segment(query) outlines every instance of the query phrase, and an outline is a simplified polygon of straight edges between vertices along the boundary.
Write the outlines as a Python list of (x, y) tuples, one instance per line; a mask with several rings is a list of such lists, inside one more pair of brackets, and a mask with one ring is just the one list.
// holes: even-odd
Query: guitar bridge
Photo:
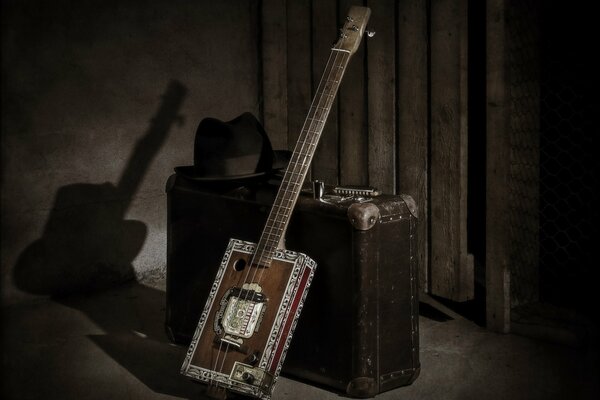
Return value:
[(243, 339), (233, 337), (229, 335), (225, 335), (222, 337), (216, 336), (214, 342), (220, 346), (224, 344), (228, 346), (228, 349), (231, 349), (247, 355), (249, 351), (247, 346), (243, 345)]

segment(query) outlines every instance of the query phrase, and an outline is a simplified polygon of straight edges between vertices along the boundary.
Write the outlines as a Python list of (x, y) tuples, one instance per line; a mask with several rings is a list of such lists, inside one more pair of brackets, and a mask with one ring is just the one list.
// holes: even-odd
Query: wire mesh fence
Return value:
[(596, 196), (594, 192), (597, 180), (593, 167), (593, 111), (590, 100), (595, 94), (590, 87), (595, 72), (587, 66), (589, 50), (585, 45), (585, 29), (577, 29), (580, 14), (569, 15), (557, 2), (541, 2), (537, 0), (513, 0), (507, 10), (507, 33), (510, 40), (508, 73), (510, 84), (510, 176), (509, 189), (511, 240), (511, 303), (513, 307), (541, 299), (558, 305), (579, 308), (593, 288), (589, 283), (595, 271), (592, 256)]
[(594, 203), (594, 188), (597, 178), (593, 172), (593, 142), (592, 109), (589, 94), (596, 95), (589, 89), (596, 73), (589, 69), (587, 54), (591, 50), (586, 48), (585, 21), (578, 16), (570, 16), (560, 9), (546, 8), (544, 12), (542, 51), (540, 127), (540, 259), (541, 293), (542, 299), (565, 306), (579, 306), (592, 288), (589, 283), (593, 275), (592, 250)]
[(508, 59), (510, 119), (509, 123), (510, 147), (509, 196), (509, 211), (511, 247), (510, 259), (511, 279), (511, 306), (517, 306), (538, 299), (539, 277), (538, 270), (539, 256), (539, 178), (540, 100), (539, 45), (540, 44), (538, 6), (538, 0), (513, 0), (507, 10), (507, 31), (510, 39), (509, 43)]

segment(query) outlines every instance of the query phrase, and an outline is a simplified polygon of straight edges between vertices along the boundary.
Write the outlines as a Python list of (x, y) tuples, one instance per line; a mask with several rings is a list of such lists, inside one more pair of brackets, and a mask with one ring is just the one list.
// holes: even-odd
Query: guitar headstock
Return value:
[(334, 44), (334, 48), (348, 51), (350, 54), (354, 54), (358, 48), (365, 31), (371, 12), (369, 7), (351, 6), (347, 15), (346, 20), (342, 28), (340, 29), (341, 33), (338, 41)]

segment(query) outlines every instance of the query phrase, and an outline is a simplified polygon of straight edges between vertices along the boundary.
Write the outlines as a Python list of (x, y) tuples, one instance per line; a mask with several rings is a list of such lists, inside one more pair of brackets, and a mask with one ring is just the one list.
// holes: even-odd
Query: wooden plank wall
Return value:
[[(466, 30), (466, 0), (447, 0), (432, 2), (432, 9), (457, 8), (448, 23), (440, 13), (436, 24), (446, 24), (451, 36), (437, 35), (436, 45), (452, 70), (435, 69), (438, 92), (429, 92), (429, 0), (364, 0), (372, 11), (369, 27), (378, 32), (373, 38), (364, 38), (361, 47), (351, 60), (335, 104), (332, 110), (312, 165), (311, 177), (332, 184), (354, 184), (375, 186), (387, 193), (407, 193), (415, 199), (419, 208), (420, 223), (418, 228), (421, 288), (459, 301), (472, 297), (472, 287), (466, 259), (466, 212), (464, 203), (466, 186), (466, 140), (465, 77), (464, 73)], [(325, 0), (276, 2), (272, 0), (262, 0), (263, 119), (266, 129), (274, 143), (292, 148), (299, 133), (313, 94), (348, 8), (357, 2), (348, 0)], [(451, 145), (444, 160), (448, 170), (438, 176), (436, 191), (429, 196), (430, 169), (430, 121), (437, 121), (436, 130), (444, 142), (436, 143), (436, 150), (443, 144)], [(444, 235), (432, 234), (439, 224), (451, 224)], [(429, 202), (443, 208), (439, 215), (429, 213)], [(287, 21), (275, 24), (271, 19), (284, 17)], [(287, 82), (287, 91), (277, 87), (282, 82)], [(429, 257), (434, 244), (436, 260)], [(430, 102), (441, 106), (429, 111)], [(453, 119), (445, 121), (449, 111)], [(265, 35), (279, 35), (276, 40)], [(288, 131), (281, 131), (286, 122)]]
[(286, 35), (287, 27), (287, 10), (284, 2), (273, 0), (263, 0), (261, 9), (262, 33), (261, 31), (262, 53), (262, 112), (263, 124), (270, 134), (270, 139), (274, 148), (283, 149), (288, 147), (288, 139), (287, 135), (288, 125), (288, 112), (280, 112), (287, 109), (287, 39)]
[[(368, 132), (367, 107), (367, 83), (365, 77), (366, 70), (365, 59), (366, 47), (363, 43), (353, 57), (347, 68), (338, 96), (339, 112), (340, 151), (339, 168), (339, 180), (341, 184), (369, 185), (368, 152), (369, 141), (366, 132)], [(346, 16), (347, 10), (357, 2), (350, 0), (340, 0), (338, 15), (341, 23)]]
[(431, 3), (431, 23), (430, 27), (431, 49), (430, 79), (431, 91), (431, 128), (430, 201), (432, 218), (431, 223), (431, 293), (457, 301), (463, 301), (472, 298), (474, 293), (473, 259), (467, 252), (467, 153), (468, 149), (467, 126), (467, 0), (438, 0)]
[[(396, 2), (392, 0), (379, 0), (369, 3), (373, 11), (370, 22), (381, 28), (370, 45), (365, 38), (350, 63), (336, 101), (331, 111), (312, 164), (312, 179), (319, 179), (331, 184), (344, 184), (373, 185), (387, 193), (397, 192), (397, 146), (396, 59)], [(356, 1), (346, 0), (277, 2), (273, 0), (264, 0), (262, 4), (262, 44), (263, 84), (261, 93), (264, 125), (275, 147), (292, 148), (299, 134), (311, 100), (323, 72), (332, 44), (336, 39), (348, 9)], [(284, 73), (287, 90), (279, 88)], [(278, 23), (271, 21), (286, 15), (286, 21)], [(426, 68), (423, 68), (421, 81), (426, 82)], [(282, 132), (282, 124), (287, 122), (287, 133)], [(267, 38), (268, 35), (276, 35), (278, 39)], [(422, 48), (426, 50), (426, 42), (422, 42)], [(411, 2), (425, 4), (424, 0)], [(422, 97), (427, 94), (424, 86)], [(427, 118), (424, 111), (421, 120)]]
[[(332, 43), (338, 36), (339, 23), (337, 1), (312, 1), (312, 8), (312, 81), (313, 93), (318, 86), (328, 60)], [(338, 117), (338, 102), (336, 101), (331, 108), (328, 120), (322, 133), (312, 164), (312, 178), (321, 180), (327, 183), (335, 184), (339, 183), (339, 140)]]
[(487, 113), (487, 157), (486, 180), (495, 184), (488, 185), (486, 196), (486, 324), (489, 329), (501, 332), (509, 332), (510, 326), (510, 235), (507, 217), (510, 211), (509, 197), (510, 167), (509, 102), (509, 90), (507, 71), (506, 6), (506, 0), (488, 0), (486, 13), (487, 27)]
[(368, 2), (372, 12), (369, 24), (377, 32), (372, 41), (368, 38), (366, 42), (367, 60), (368, 103), (368, 160), (369, 184), (387, 193), (396, 193), (396, 177), (397, 173), (396, 156), (396, 108), (395, 104), (396, 74), (395, 68), (396, 56), (395, 8), (393, 0), (378, 0)]
[[(311, 5), (309, 1), (302, 2), (294, 0), (288, 0), (287, 5), (287, 31), (276, 33), (287, 40), (287, 108), (282, 106), (279, 112), (287, 115), (288, 126), (287, 127), (288, 149), (292, 150), (299, 136), (312, 99), (312, 64)], [(269, 126), (265, 124), (265, 129), (272, 134)], [(263, 96), (268, 96), (273, 93), (265, 92)], [(280, 133), (285, 136), (285, 131)]]
[(420, 270), (419, 280), (422, 288), (428, 291), (429, 285), (428, 267), (429, 263), (428, 242), (429, 233), (428, 192), (428, 150), (429, 142), (428, 119), (428, 48), (427, 1), (403, 1), (398, 3), (397, 18), (397, 61), (396, 65), (397, 97), (397, 121), (398, 139), (397, 143), (398, 177), (398, 192), (411, 194), (416, 201), (419, 211), (419, 224), (417, 228), (418, 251)]

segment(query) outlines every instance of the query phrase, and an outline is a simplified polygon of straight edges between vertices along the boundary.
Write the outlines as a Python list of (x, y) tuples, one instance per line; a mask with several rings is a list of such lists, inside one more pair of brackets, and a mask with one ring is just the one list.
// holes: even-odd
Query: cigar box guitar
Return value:
[(370, 8), (354, 6), (350, 9), (339, 38), (333, 46), (328, 61), (266, 223), (258, 244), (234, 239), (230, 240), (219, 268), (182, 367), (182, 374), (206, 384), (209, 392), (222, 398), (230, 391), (263, 399), (269, 399), (281, 368), (316, 268), (316, 263), (306, 255), (285, 249), (283, 244), (286, 230), (327, 118), (348, 62), (359, 46), (370, 15)]

